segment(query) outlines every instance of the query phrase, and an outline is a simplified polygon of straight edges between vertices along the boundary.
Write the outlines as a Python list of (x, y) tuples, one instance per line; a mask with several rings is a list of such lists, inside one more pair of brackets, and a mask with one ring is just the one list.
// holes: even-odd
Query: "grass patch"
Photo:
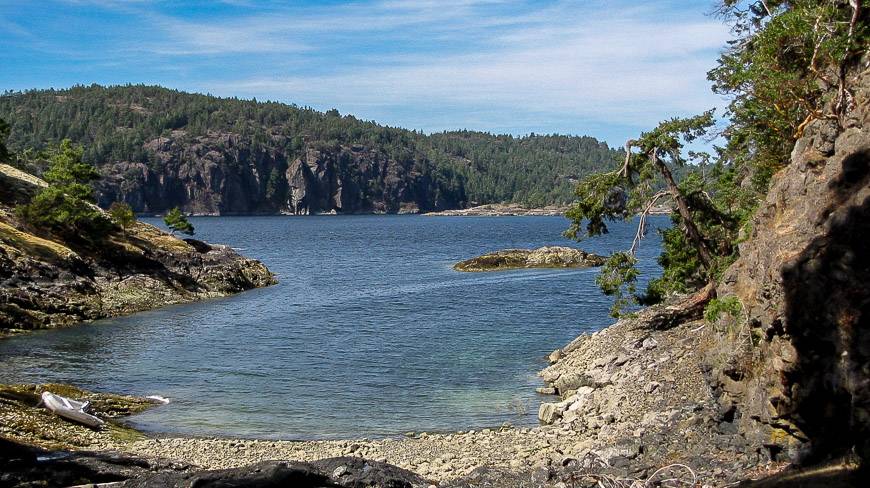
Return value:
[(17, 229), (3, 222), (0, 222), (0, 242), (1, 242), (25, 254), (36, 256), (43, 259), (50, 260), (68, 260), (79, 256), (69, 248), (56, 242), (38, 237), (34, 235)]

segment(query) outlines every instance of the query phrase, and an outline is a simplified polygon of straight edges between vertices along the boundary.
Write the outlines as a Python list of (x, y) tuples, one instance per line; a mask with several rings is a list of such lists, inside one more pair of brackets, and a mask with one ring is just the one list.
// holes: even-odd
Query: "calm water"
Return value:
[[(200, 239), (232, 245), (249, 256), (263, 260), (279, 277), (280, 285), (228, 298), (166, 308), (63, 330), (47, 331), (0, 341), (0, 382), (67, 382), (96, 390), (170, 396), (172, 403), (132, 418), (131, 424), (151, 431), (289, 439), (396, 435), (408, 431), (462, 429), (535, 423), (539, 399), (534, 392), (544, 356), (582, 332), (608, 325), (608, 301), (594, 285), (595, 270), (526, 270), (479, 274), (458, 273), (450, 268), (454, 262), (496, 249), (572, 244), (560, 236), (568, 221), (560, 217), (504, 217), (340, 216), (336, 217), (230, 217), (192, 219)], [(602, 253), (628, 247), (635, 229), (629, 225), (615, 225), (609, 235), (583, 242), (585, 250)], [(644, 279), (657, 274), (658, 237), (653, 231), (640, 248)], [(653, 217), (653, 224), (665, 224), (667, 220)]]

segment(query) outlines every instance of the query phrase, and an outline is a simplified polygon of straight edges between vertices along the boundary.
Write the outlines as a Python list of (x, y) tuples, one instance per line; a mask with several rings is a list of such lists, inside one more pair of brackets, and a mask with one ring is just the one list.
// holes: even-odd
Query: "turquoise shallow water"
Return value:
[[(452, 263), (489, 251), (514, 247), (531, 248), (546, 245), (573, 245), (560, 235), (568, 223), (561, 217), (332, 216), (328, 217), (221, 217), (192, 219), (199, 239), (228, 244), (265, 263), (279, 276), (279, 285), (227, 298), (171, 307), (61, 330), (46, 331), (0, 341), (0, 382), (70, 382), (89, 389), (171, 397), (173, 403), (131, 418), (132, 425), (152, 431), (190, 434), (299, 439), (397, 435), (407, 431), (463, 429), (536, 423), (538, 372), (545, 365), (544, 356), (583, 332), (607, 326), (609, 302), (594, 285), (595, 270), (528, 270), (469, 274), (452, 271)], [(585, 250), (604, 253), (629, 247), (635, 228), (630, 224), (617, 224), (609, 234), (581, 243)], [(653, 258), (659, 251), (658, 236), (652, 231), (640, 251), (643, 281), (660, 272)], [(666, 225), (667, 218), (653, 217), (653, 225)]]

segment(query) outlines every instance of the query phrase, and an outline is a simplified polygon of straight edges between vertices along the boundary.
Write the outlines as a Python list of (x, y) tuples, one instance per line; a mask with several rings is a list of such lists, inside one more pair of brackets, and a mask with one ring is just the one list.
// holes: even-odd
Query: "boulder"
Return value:
[(552, 424), (562, 417), (562, 412), (557, 403), (543, 402), (539, 408), (538, 417), (540, 421), (545, 424)]

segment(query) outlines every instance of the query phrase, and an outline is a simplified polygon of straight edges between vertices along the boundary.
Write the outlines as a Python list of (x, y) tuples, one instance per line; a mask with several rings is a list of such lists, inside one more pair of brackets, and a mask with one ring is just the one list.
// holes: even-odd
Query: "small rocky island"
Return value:
[(603, 265), (607, 258), (586, 252), (579, 249), (559, 246), (546, 246), (534, 250), (526, 249), (509, 249), (489, 253), (457, 263), (453, 268), (458, 271), (469, 272), (480, 272), (532, 268), (574, 268), (595, 267)]
[(467, 208), (453, 209), (424, 213), (425, 216), (563, 216), (569, 207), (562, 205), (551, 205), (540, 208), (534, 208), (519, 204), (510, 203), (508, 204), (487, 204), (475, 206)]

